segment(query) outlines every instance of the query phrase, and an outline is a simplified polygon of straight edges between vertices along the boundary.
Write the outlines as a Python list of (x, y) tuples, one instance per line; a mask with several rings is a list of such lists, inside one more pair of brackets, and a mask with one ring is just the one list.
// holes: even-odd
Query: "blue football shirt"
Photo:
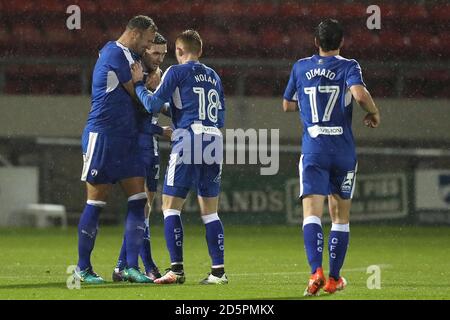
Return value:
[(355, 155), (355, 147), (351, 124), (352, 120), (352, 95), (349, 89), (354, 85), (365, 85), (362, 76), (361, 69), (357, 61), (344, 58), (340, 56), (333, 56), (325, 57), (314, 54), (312, 57), (301, 59), (296, 62), (292, 69), (289, 81), (284, 94), (284, 99), (291, 101), (297, 101), (300, 109), (300, 117), (303, 123), (302, 153), (336, 154), (343, 155)]
[(131, 137), (137, 135), (137, 110), (131, 97), (122, 84), (131, 80), (131, 74), (130, 65), (138, 59), (138, 56), (128, 48), (116, 41), (109, 41), (101, 50), (93, 72), (91, 109), (87, 120), (86, 131), (108, 134), (116, 136)]
[(142, 81), (136, 84), (136, 93), (146, 109), (152, 113), (158, 113), (164, 103), (170, 103), (173, 124), (175, 129), (180, 128), (187, 128), (194, 123), (200, 123), (206, 126), (213, 126), (219, 128), (224, 127), (225, 99), (221, 80), (217, 73), (212, 69), (197, 61), (191, 61), (184, 64), (170, 66), (164, 73), (160, 84), (153, 94), (146, 90)]

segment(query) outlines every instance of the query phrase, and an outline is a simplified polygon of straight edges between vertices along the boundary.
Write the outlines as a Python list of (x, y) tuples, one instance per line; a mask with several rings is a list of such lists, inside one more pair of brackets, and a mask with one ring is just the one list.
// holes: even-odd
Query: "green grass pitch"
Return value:
[[(209, 270), (209, 261), (203, 227), (186, 225), (184, 250), (186, 279), (185, 285), (161, 286), (111, 282), (111, 275), (121, 245), (122, 229), (117, 227), (104, 227), (100, 229), (92, 259), (95, 271), (108, 280), (107, 284), (99, 286), (82, 286), (80, 290), (69, 290), (66, 286), (66, 270), (69, 265), (76, 264), (77, 256), (77, 237), (75, 227), (64, 231), (57, 229), (40, 230), (26, 229), (0, 229), (0, 299), (193, 299), (197, 300), (216, 299), (301, 299), (308, 277), (308, 268), (299, 226), (225, 226), (226, 269), (230, 282), (227, 286), (204, 286), (197, 284)], [(352, 225), (351, 229), (350, 244), (342, 275), (346, 277), (349, 284), (345, 291), (330, 296), (324, 293), (317, 297), (307, 299), (450, 299), (449, 271), (450, 263), (450, 227), (417, 227)], [(154, 256), (161, 269), (169, 265), (162, 226), (154, 226), (152, 230), (152, 247)], [(381, 269), (381, 289), (368, 290), (367, 285), (369, 265), (379, 265)], [(325, 253), (324, 265), (327, 272), (328, 259)], [(329, 233), (329, 226), (325, 226), (325, 235)]]

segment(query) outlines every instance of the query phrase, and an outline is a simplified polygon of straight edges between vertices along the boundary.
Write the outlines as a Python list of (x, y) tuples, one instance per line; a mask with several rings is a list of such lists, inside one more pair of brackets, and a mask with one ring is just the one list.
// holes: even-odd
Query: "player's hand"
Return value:
[(170, 140), (172, 136), (173, 130), (170, 126), (166, 126), (162, 127), (163, 129), (163, 135), (161, 136), (168, 138)]
[(142, 81), (144, 76), (143, 72), (143, 68), (140, 62), (136, 62), (131, 65), (131, 71), (133, 84), (139, 81)]
[(380, 113), (378, 112), (374, 113), (368, 113), (364, 118), (364, 125), (371, 128), (375, 128), (379, 126), (380, 122)]
[(154, 91), (158, 86), (161, 81), (161, 71), (159, 67), (157, 69), (152, 72), (147, 76), (146, 83), (146, 87), (151, 90)]

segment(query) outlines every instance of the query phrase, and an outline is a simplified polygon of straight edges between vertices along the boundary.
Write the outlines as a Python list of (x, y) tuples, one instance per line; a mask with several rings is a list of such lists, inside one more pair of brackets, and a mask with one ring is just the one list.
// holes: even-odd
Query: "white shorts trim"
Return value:
[(85, 154), (83, 154), (83, 166), (81, 178), (81, 181), (86, 181), (89, 171), (96, 143), (97, 137), (98, 137), (98, 133), (93, 132), (89, 132), (89, 137), (87, 149)]
[(299, 180), (300, 188), (299, 197), (302, 197), (303, 195), (303, 173), (302, 175), (303, 169), (303, 159), (304, 155), (302, 154), (300, 158), (299, 165), (298, 170), (299, 168)]
[(353, 183), (351, 191), (350, 199), (354, 198), (353, 197), (356, 183), (357, 171), (358, 167), (358, 163), (357, 161), (355, 167), (354, 172), (354, 176)]
[(174, 153), (170, 155), (170, 157), (169, 164), (167, 172), (167, 185), (170, 186), (174, 186), (175, 171), (178, 158), (178, 153)]

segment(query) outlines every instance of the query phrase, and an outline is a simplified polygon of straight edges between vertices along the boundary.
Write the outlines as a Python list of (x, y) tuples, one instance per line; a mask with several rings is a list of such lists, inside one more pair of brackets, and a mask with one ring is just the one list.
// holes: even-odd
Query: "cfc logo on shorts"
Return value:
[(92, 177), (96, 177), (98, 173), (99, 172), (95, 169), (92, 169), (91, 171), (91, 175)]
[(349, 171), (346, 176), (341, 186), (341, 191), (347, 193), (351, 193), (352, 187), (354, 182), (355, 172), (353, 171)]

